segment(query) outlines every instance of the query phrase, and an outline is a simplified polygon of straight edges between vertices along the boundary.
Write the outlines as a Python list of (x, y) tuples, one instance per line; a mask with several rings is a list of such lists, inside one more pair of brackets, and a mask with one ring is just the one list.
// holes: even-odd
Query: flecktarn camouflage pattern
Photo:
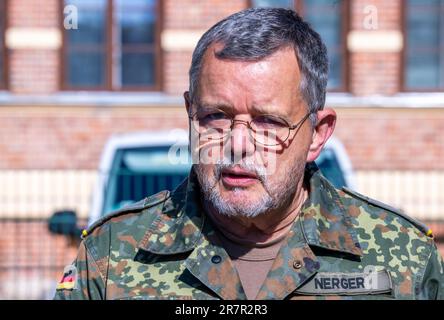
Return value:
[[(308, 164), (305, 175), (310, 187), (309, 196), (285, 240), (258, 294), (257, 299), (444, 299), (444, 283), (443, 262), (432, 239), (422, 225), (392, 209), (348, 190), (337, 190), (322, 176), (315, 164)], [(124, 209), (109, 215), (89, 228), (85, 234), (76, 259), (70, 269), (76, 276), (73, 285), (60, 285), (56, 292), (55, 299), (246, 299), (240, 280), (230, 258), (220, 244), (210, 220), (206, 218), (200, 204), (200, 190), (193, 170), (189, 178), (173, 192), (162, 192)]]

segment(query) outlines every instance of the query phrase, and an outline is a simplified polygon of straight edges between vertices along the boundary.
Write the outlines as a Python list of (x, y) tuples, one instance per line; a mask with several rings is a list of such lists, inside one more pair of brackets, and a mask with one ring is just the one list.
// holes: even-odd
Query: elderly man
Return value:
[(383, 204), (346, 189), (337, 190), (322, 175), (313, 162), (334, 130), (336, 115), (332, 109), (324, 109), (328, 69), (327, 53), (319, 35), (291, 9), (247, 9), (220, 21), (202, 36), (194, 52), (190, 74), (190, 89), (184, 95), (190, 122), (191, 151), (198, 163), (194, 164), (188, 179), (173, 192), (165, 191), (107, 216), (86, 230), (76, 261), (68, 267), (56, 293), (56, 299), (322, 299), (327, 298), (358, 299), (442, 299), (444, 295), (443, 262), (427, 229), (418, 222)]

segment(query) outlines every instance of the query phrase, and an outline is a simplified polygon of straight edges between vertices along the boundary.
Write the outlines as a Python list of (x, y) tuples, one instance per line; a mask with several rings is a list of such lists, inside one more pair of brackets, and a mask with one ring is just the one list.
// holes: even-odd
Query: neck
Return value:
[(216, 213), (214, 209), (208, 208), (207, 212), (213, 222), (222, 234), (234, 242), (249, 246), (262, 247), (271, 245), (283, 239), (289, 231), (294, 221), (299, 214), (303, 204), (308, 196), (308, 191), (304, 186), (300, 186), (291, 204), (285, 209), (281, 209), (262, 214), (256, 217), (250, 218), (239, 216), (227, 216)]

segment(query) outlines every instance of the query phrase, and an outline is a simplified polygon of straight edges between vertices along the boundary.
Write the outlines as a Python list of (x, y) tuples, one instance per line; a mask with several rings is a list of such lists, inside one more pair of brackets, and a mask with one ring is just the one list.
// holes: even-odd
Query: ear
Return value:
[(189, 92), (187, 91), (185, 91), (183, 95), (184, 97), (185, 102), (186, 110), (188, 114), (189, 115), (190, 115), (189, 110), (190, 112), (191, 102), (189, 95)]
[(336, 121), (337, 116), (335, 111), (331, 108), (327, 108), (317, 112), (317, 116), (318, 120), (315, 128), (313, 134), (312, 139), (307, 156), (307, 162), (311, 162), (315, 160), (319, 155), (323, 147), (333, 132), (335, 127)]

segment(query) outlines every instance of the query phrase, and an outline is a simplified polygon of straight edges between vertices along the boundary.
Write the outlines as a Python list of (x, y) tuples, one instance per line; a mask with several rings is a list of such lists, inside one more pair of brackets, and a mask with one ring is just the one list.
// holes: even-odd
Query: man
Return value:
[(233, 15), (215, 25), (202, 36), (195, 50), (190, 71), (190, 90), (184, 94), (190, 122), (191, 151), (199, 160), (193, 167), (187, 180), (173, 192), (162, 192), (124, 209), (109, 215), (85, 231), (76, 262), (68, 267), (56, 293), (56, 299), (319, 299), (330, 298), (355, 299), (442, 299), (444, 295), (443, 263), (427, 228), (387, 206), (346, 189), (336, 190), (322, 175), (313, 162), (334, 130), (336, 115), (333, 110), (324, 108), (328, 66), (326, 49), (319, 36), (291, 9), (249, 9)]

